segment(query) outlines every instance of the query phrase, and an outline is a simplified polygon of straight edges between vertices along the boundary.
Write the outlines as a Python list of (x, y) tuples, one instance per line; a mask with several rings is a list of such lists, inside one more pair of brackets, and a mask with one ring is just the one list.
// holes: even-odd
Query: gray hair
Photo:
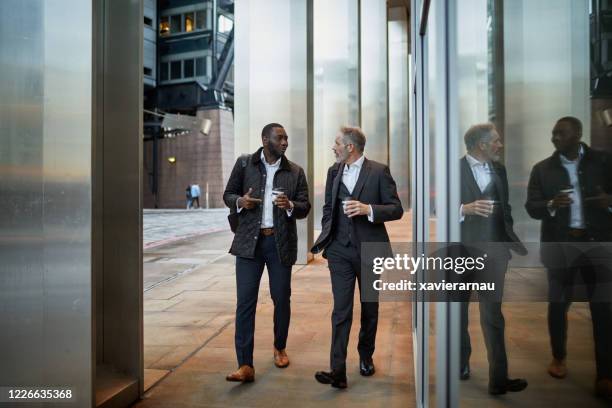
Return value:
[(354, 145), (357, 150), (361, 153), (365, 152), (364, 151), (366, 142), (366, 138), (363, 132), (360, 128), (356, 127), (344, 126), (340, 128), (340, 132), (342, 133), (344, 141)]
[(489, 142), (493, 137), (493, 133), (497, 131), (495, 125), (491, 123), (484, 123), (480, 124), (477, 124), (470, 127), (465, 134), (464, 139), (467, 150), (471, 151), (475, 149), (479, 143), (484, 142)]

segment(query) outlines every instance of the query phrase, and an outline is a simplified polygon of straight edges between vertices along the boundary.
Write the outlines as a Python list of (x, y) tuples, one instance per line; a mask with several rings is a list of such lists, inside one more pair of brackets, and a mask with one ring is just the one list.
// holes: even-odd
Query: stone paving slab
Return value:
[(147, 209), (143, 210), (143, 244), (145, 249), (152, 248), (185, 239), (215, 232), (229, 231), (229, 227), (227, 217), (230, 209), (224, 208), (222, 209), (169, 210)]

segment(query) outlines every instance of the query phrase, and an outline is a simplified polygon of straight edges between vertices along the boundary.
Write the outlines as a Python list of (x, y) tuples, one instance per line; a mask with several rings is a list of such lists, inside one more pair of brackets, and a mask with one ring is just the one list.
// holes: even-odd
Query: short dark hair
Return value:
[(283, 126), (277, 123), (270, 123), (266, 125), (265, 125), (263, 129), (261, 134), (262, 138), (266, 136), (269, 137), (271, 133), (274, 128), (284, 128)]
[(482, 123), (471, 126), (467, 131), (464, 136), (464, 140), (466, 147), (468, 151), (472, 151), (479, 143), (483, 141), (487, 141), (491, 140), (493, 132), (497, 130), (494, 124), (490, 123)]
[(348, 139), (356, 148), (360, 153), (363, 153), (366, 143), (366, 138), (363, 132), (360, 128), (356, 127), (343, 126), (339, 129), (342, 134), (344, 140)]
[(568, 122), (574, 129), (577, 133), (577, 134), (582, 135), (582, 131), (583, 127), (582, 123), (578, 118), (570, 116), (566, 116), (561, 118), (557, 121), (557, 123), (564, 122)]

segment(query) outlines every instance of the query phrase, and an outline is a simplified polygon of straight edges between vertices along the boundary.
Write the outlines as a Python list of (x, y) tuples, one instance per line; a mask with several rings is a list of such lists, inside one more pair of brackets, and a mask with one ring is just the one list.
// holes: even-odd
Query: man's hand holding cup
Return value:
[(474, 215), (483, 217), (488, 218), (492, 214), (494, 210), (494, 206), (495, 202), (492, 200), (477, 200), (468, 204), (464, 204), (462, 207), (462, 215)]
[(273, 202), (278, 208), (285, 210), (293, 210), (293, 203), (290, 201), (282, 188), (274, 188), (272, 192)]
[(361, 216), (363, 215), (367, 216), (369, 213), (369, 205), (360, 202), (349, 198), (342, 202), (345, 214), (350, 218), (357, 216)]

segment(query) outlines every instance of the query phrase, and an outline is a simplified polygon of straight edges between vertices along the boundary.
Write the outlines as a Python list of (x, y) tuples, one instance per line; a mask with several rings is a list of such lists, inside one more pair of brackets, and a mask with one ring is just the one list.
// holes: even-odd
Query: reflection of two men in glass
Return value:
[[(281, 125), (273, 123), (263, 128), (262, 135), (262, 147), (253, 154), (241, 156), (236, 162), (224, 194), (225, 203), (231, 210), (230, 220), (234, 219), (237, 226), (230, 252), (236, 256), (236, 275), (237, 297), (235, 343), (239, 368), (226, 377), (228, 381), (251, 382), (255, 377), (253, 362), (255, 315), (259, 286), (263, 271), (267, 267), (274, 310), (274, 332), (273, 361), (278, 368), (289, 366), (289, 357), (286, 351), (290, 315), (291, 269), (297, 258), (296, 220), (307, 216), (310, 206), (306, 181), (303, 170), (285, 157), (289, 137)], [(352, 323), (355, 282), (362, 288), (361, 275), (361, 242), (390, 242), (384, 222), (402, 218), (403, 212), (394, 181), (387, 166), (366, 158), (364, 154), (366, 138), (359, 128), (343, 127), (337, 135), (333, 148), (337, 162), (329, 168), (326, 182), (321, 234), (312, 248), (313, 253), (323, 252), (330, 270), (333, 301), (330, 371), (317, 371), (315, 377), (318, 382), (337, 388), (347, 388), (346, 362), (348, 341)], [(378, 320), (378, 302), (361, 302), (361, 323), (358, 348), (360, 359), (359, 373), (368, 378), (376, 372), (373, 359)]]
[[(567, 313), (572, 301), (590, 301), (596, 365), (595, 393), (602, 398), (612, 399), (612, 313), (609, 288), (610, 250), (605, 243), (612, 241), (612, 155), (593, 149), (581, 142), (582, 126), (578, 119), (564, 116), (554, 125), (552, 140), (555, 150), (552, 156), (533, 166), (528, 186), (526, 209), (531, 217), (541, 221), (541, 260), (547, 270), (548, 288), (548, 328), (553, 358), (547, 370), (551, 376), (562, 380), (569, 370), (566, 364)], [(494, 395), (520, 391), (527, 387), (527, 380), (508, 378), (508, 361), (504, 338), (505, 324), (501, 306), (506, 268), (513, 252), (523, 256), (527, 252), (514, 232), (508, 190), (508, 182), (505, 168), (500, 162), (502, 146), (500, 135), (492, 124), (482, 124), (471, 127), (465, 135), (467, 154), (461, 160), (461, 201), (460, 214), (462, 241), (466, 246), (476, 242), (503, 243), (489, 248), (496, 248), (485, 277), (470, 277), (474, 279), (494, 279), (497, 289), (495, 295), (480, 292), (480, 322), (483, 332), (489, 365), (489, 393)], [(460, 376), (463, 381), (471, 376), (469, 361), (471, 347), (468, 329), (469, 292), (462, 300), (461, 311), (461, 357)], [(587, 288), (581, 298), (574, 289), (579, 286)], [(594, 262), (593, 247), (598, 260)]]

